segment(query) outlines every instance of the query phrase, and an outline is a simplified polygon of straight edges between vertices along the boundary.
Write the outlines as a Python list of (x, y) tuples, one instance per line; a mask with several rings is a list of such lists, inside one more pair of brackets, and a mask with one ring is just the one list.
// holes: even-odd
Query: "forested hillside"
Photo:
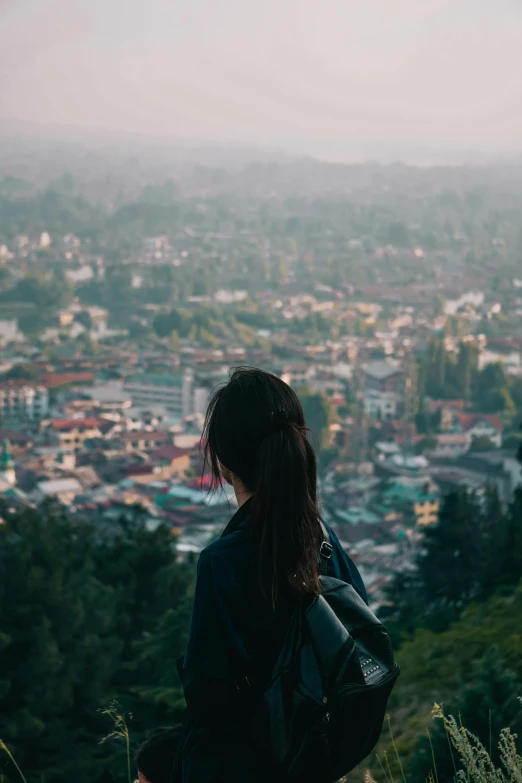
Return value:
[[(195, 572), (194, 563), (177, 564), (169, 530), (161, 525), (153, 532), (146, 530), (139, 511), (104, 530), (68, 518), (57, 506), (49, 505), (41, 509), (5, 514), (0, 528), (1, 620), (0, 735), (16, 756), (29, 781), (43, 779), (49, 783), (72, 778), (81, 782), (126, 780), (125, 747), (118, 739), (99, 745), (99, 741), (112, 728), (99, 710), (117, 699), (127, 717), (133, 744), (151, 727), (181, 720), (183, 704), (175, 664), (185, 645)], [(399, 574), (391, 591), (387, 622), (395, 640), (402, 675), (390, 702), (392, 726), (409, 780), (423, 782), (432, 762), (424, 728), (431, 725), (433, 740), (443, 764), (451, 764), (446, 736), (430, 722), (433, 701), (442, 702), (451, 713), (461, 712), (464, 721), (487, 745), (490, 728), (495, 739), (503, 726), (522, 729), (522, 711), (516, 696), (522, 692), (522, 493), (519, 489), (511, 506), (503, 511), (494, 494), (480, 500), (463, 491), (447, 496), (438, 525), (427, 532), (425, 549), (416, 571)], [(8, 758), (1, 759), (6, 780), (15, 780)], [(388, 746), (388, 730), (385, 725), (379, 753)], [(378, 778), (379, 764), (369, 760)], [(351, 780), (362, 780), (362, 775), (352, 773)]]

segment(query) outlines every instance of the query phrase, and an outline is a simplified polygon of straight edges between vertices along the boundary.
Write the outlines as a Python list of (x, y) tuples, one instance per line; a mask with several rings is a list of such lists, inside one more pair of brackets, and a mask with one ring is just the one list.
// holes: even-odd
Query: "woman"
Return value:
[[(308, 438), (302, 407), (294, 391), (278, 377), (256, 368), (235, 368), (228, 383), (213, 393), (207, 413), (204, 433), (206, 463), (210, 466), (215, 487), (225, 481), (233, 487), (239, 507), (220, 538), (202, 551), (199, 561), (193, 615), (187, 649), (180, 671), (190, 718), (182, 753), (182, 783), (271, 783), (277, 779), (263, 752), (258, 749), (250, 724), (251, 705), (257, 687), (268, 677), (281, 644), (289, 616), (302, 596), (319, 593), (318, 552), (323, 538), (317, 501), (315, 454)], [(328, 530), (333, 548), (328, 573), (351, 584), (366, 602), (366, 594), (360, 575), (333, 532)]]

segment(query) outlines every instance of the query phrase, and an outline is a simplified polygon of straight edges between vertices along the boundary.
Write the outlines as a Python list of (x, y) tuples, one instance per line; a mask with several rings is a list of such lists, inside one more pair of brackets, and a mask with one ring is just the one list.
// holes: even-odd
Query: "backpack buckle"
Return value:
[(322, 541), (319, 552), (321, 557), (325, 559), (330, 559), (332, 555), (333, 550), (333, 546), (327, 541)]

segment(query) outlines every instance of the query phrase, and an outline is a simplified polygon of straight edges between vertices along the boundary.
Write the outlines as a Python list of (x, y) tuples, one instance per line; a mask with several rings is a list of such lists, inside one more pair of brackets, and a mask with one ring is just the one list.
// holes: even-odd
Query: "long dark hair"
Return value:
[(222, 484), (220, 463), (237, 476), (253, 495), (251, 506), (251, 532), (255, 539), (259, 556), (259, 578), (263, 594), (275, 604), (280, 594), (288, 589), (298, 594), (318, 593), (320, 589), (317, 560), (321, 538), (316, 483), (317, 474), (315, 454), (309, 439), (302, 406), (295, 392), (277, 376), (255, 367), (233, 367), (229, 382), (213, 391), (207, 411), (203, 436), (205, 465), (211, 469), (213, 489)]

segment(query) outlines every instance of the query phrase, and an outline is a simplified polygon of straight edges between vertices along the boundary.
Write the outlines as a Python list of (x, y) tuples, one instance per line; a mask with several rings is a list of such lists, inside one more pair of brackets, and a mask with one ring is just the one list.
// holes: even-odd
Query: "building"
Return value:
[(414, 512), (416, 519), (417, 526), (422, 526), (431, 524), (435, 524), (438, 520), (439, 504), (438, 498), (433, 498), (431, 499), (428, 498), (419, 500), (414, 503)]
[(436, 523), (438, 519), (439, 505), (439, 491), (435, 483), (427, 476), (416, 478), (408, 478), (404, 477), (391, 480), (381, 493), (379, 503), (381, 507), (401, 511), (418, 526), (422, 526)]
[(49, 498), (55, 498), (65, 505), (70, 506), (76, 496), (82, 493), (82, 487), (79, 481), (75, 478), (61, 478), (49, 480), (41, 481), (37, 483), (35, 489), (30, 493), (29, 497), (38, 503)]
[(128, 452), (137, 451), (148, 451), (152, 449), (157, 449), (163, 445), (171, 445), (173, 440), (172, 434), (167, 431), (152, 431), (142, 430), (140, 431), (131, 431), (120, 433), (118, 439), (122, 442), (124, 450)]
[(170, 444), (167, 444), (155, 450), (151, 455), (153, 460), (158, 462), (163, 469), (167, 468), (170, 475), (184, 477), (190, 468), (190, 457), (187, 451)]
[(473, 443), (474, 439), (488, 439), (496, 448), (500, 448), (502, 444), (502, 438), (503, 428), (502, 423), (498, 415), (494, 414), (477, 414), (463, 413), (458, 416), (458, 428), (460, 432), (465, 434), (468, 440), (468, 449)]
[(152, 405), (162, 405), (173, 418), (182, 418), (189, 415), (193, 412), (193, 394), (194, 376), (192, 370), (187, 370), (182, 374), (142, 373), (130, 376), (126, 380), (124, 384), (124, 391), (131, 395), (133, 408), (147, 408)]
[(205, 414), (207, 409), (210, 396), (211, 392), (210, 388), (202, 386), (197, 386), (194, 392), (194, 408), (193, 413), (198, 414)]
[(23, 422), (32, 421), (37, 422), (47, 415), (49, 404), (48, 391), (44, 386), (31, 384), (23, 380), (9, 380), (0, 384), (0, 419), (4, 422)]
[(437, 443), (435, 448), (427, 453), (430, 459), (456, 459), (464, 455), (469, 449), (469, 439), (465, 433), (450, 433), (444, 432), (435, 436)]
[(58, 445), (60, 449), (67, 451), (80, 451), (84, 446), (85, 440), (103, 437), (100, 428), (101, 420), (94, 417), (84, 417), (86, 418), (69, 419), (65, 418), (61, 419), (52, 419), (45, 423), (44, 440), (48, 443)]
[(373, 390), (369, 390), (365, 392), (363, 401), (365, 414), (370, 418), (382, 420), (392, 419), (396, 417), (398, 413), (400, 402), (400, 398), (398, 394), (394, 392), (381, 392)]
[(403, 384), (402, 373), (401, 369), (391, 363), (384, 361), (377, 361), (368, 363), (364, 370), (365, 379), (364, 384), (365, 390), (371, 390), (383, 393), (387, 393), (391, 392), (396, 394), (400, 393)]
[(12, 460), (10, 444), (9, 440), (4, 440), (0, 457), (0, 492), (16, 484), (16, 477), (13, 460)]
[(293, 362), (286, 365), (285, 366), (280, 376), (286, 383), (294, 388), (298, 387), (307, 386), (316, 378), (316, 367), (314, 364), (303, 362)]
[(95, 380), (95, 373), (91, 372), (70, 372), (66, 373), (44, 373), (41, 377), (42, 384), (48, 389), (74, 385), (92, 385)]
[(515, 456), (502, 450), (493, 449), (485, 452), (471, 452), (462, 457), (455, 463), (455, 467), (465, 471), (484, 487), (488, 485), (496, 487), (501, 499), (507, 501), (511, 499), (516, 488), (522, 484), (522, 467)]

